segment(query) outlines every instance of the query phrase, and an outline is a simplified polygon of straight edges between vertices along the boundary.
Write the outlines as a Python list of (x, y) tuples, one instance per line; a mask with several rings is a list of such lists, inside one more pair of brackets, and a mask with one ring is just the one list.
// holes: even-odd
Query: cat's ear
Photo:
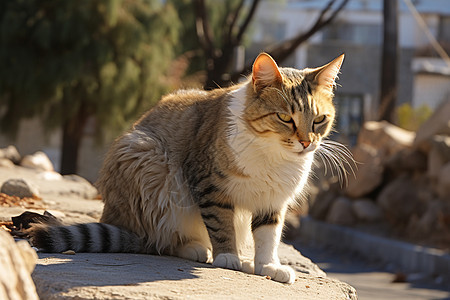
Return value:
[(314, 80), (318, 86), (322, 88), (327, 93), (333, 94), (333, 90), (336, 84), (336, 80), (337, 78), (344, 59), (344, 53), (329, 63), (323, 66), (318, 68), (313, 71), (314, 76)]
[(257, 93), (263, 88), (274, 84), (282, 82), (282, 76), (278, 67), (276, 63), (271, 56), (266, 53), (261, 53), (256, 59), (253, 65), (252, 76), (252, 80), (254, 89)]

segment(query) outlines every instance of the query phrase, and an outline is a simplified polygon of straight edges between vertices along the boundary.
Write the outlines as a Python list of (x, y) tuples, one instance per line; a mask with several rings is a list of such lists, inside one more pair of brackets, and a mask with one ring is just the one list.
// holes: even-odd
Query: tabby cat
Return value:
[[(251, 76), (244, 83), (213, 91), (183, 90), (165, 96), (158, 105), (141, 117), (129, 131), (115, 141), (106, 156), (97, 184), (105, 203), (101, 223), (82, 224), (55, 227), (36, 224), (30, 235), (32, 244), (46, 252), (61, 252), (69, 249), (79, 252), (132, 252), (173, 255), (201, 262), (211, 262), (215, 266), (269, 276), (275, 281), (291, 283), (296, 279), (292, 268), (280, 264), (277, 251), (288, 206), (294, 202), (296, 195), (304, 191), (315, 153), (321, 153), (321, 158), (326, 157), (327, 144), (323, 140), (330, 132), (335, 116), (335, 110), (332, 101), (335, 82), (345, 55), (319, 68), (299, 70), (279, 67), (268, 54), (262, 53), (255, 60)], [(248, 239), (253, 240), (254, 255), (252, 264), (244, 263), (242, 254)]]

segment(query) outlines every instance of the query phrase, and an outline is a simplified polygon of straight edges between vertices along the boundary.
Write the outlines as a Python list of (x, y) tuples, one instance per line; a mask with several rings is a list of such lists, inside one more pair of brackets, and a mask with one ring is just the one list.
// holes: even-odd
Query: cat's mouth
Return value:
[(309, 147), (300, 151), (293, 151), (292, 153), (298, 157), (302, 157), (308, 155), (309, 155), (315, 151), (317, 147), (316, 145), (311, 144)]
[(296, 152), (294, 153), (298, 156), (304, 156), (312, 152), (313, 151), (302, 151), (300, 152)]
[(302, 151), (296, 152), (299, 154), (305, 154), (313, 152), (316, 150), (317, 146), (316, 144), (311, 143), (306, 149), (305, 147)]
[(295, 156), (300, 157), (301, 157), (311, 154), (313, 151), (314, 153), (314, 149), (312, 150), (308, 150), (310, 151), (305, 150), (297, 152), (292, 152)]

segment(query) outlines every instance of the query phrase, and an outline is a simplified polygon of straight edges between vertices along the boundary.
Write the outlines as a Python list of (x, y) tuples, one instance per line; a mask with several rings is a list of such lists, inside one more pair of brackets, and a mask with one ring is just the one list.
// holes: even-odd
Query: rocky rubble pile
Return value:
[(15, 146), (11, 145), (5, 148), (0, 149), (0, 167), (7, 168), (14, 168), (14, 165), (18, 165), (29, 168), (38, 170), (51, 172), (55, 170), (52, 163), (48, 157), (44, 152), (38, 151), (31, 155), (27, 155), (22, 158)]
[(445, 249), (450, 249), (450, 100), (441, 105), (426, 123), (422, 125), (416, 133), (404, 130), (386, 122), (366, 122), (360, 132), (357, 145), (351, 150), (358, 165), (354, 175), (350, 174), (348, 185), (342, 190), (335, 177), (330, 177), (325, 183), (321, 184), (319, 193), (311, 205), (309, 213), (314, 218), (337, 224), (353, 226), (368, 225), (372, 228), (383, 228), (384, 233), (416, 242)]
[[(41, 208), (40, 202), (42, 194), (57, 194), (54, 196), (69, 196), (80, 197), (86, 199), (93, 199), (99, 196), (95, 187), (85, 179), (76, 175), (62, 175), (55, 171), (52, 163), (48, 157), (44, 152), (39, 151), (33, 154), (22, 157), (14, 146), (10, 146), (0, 149), (0, 206), (19, 206), (27, 208)], [(67, 187), (62, 189), (55, 189), (55, 185)]]

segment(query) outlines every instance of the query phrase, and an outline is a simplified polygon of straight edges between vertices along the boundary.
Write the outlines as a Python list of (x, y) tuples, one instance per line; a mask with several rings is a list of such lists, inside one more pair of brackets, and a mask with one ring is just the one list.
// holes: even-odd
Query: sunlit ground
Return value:
[[(411, 279), (412, 283), (404, 282), (393, 283), (392, 281), (396, 278), (394, 266), (378, 266), (372, 263), (368, 263), (352, 254), (348, 253), (336, 252), (332, 250), (306, 244), (297, 239), (293, 244), (303, 255), (309, 258), (325, 271), (329, 277), (336, 278), (351, 285), (357, 290), (358, 298), (362, 300), (387, 299), (403, 300), (416, 299), (450, 299), (450, 283), (443, 282), (438, 279), (433, 281), (420, 278), (419, 274), (408, 275)], [(385, 271), (385, 269), (392, 269), (393, 273)]]

